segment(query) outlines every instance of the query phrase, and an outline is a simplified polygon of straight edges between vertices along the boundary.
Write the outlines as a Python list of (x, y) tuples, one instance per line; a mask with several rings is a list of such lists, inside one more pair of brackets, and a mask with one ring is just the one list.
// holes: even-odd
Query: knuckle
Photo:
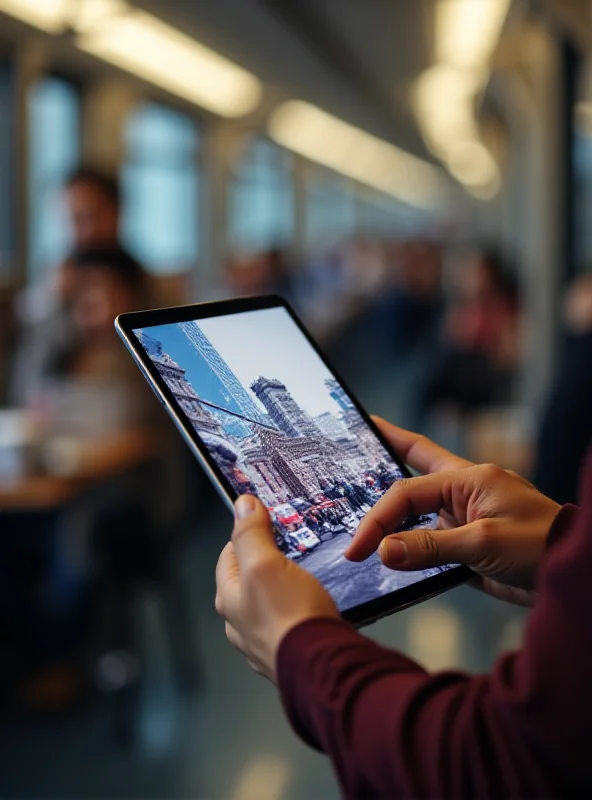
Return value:
[(416, 541), (424, 558), (431, 563), (439, 561), (440, 555), (440, 551), (438, 539), (434, 531), (427, 529), (423, 529), (416, 532)]
[(224, 616), (224, 603), (221, 595), (218, 592), (215, 597), (215, 601), (214, 603), (216, 612), (221, 616)]
[(491, 463), (486, 463), (475, 468), (479, 470), (480, 476), (483, 482), (487, 484), (494, 484), (507, 474), (502, 468), (495, 464)]
[(433, 444), (431, 440), (424, 434), (420, 434), (417, 438), (414, 443), (414, 445), (418, 450), (423, 448), (427, 445)]
[(506, 473), (512, 478), (518, 481), (527, 487), (535, 488), (529, 480), (519, 473), (513, 470), (506, 470)]
[(475, 544), (477, 545), (481, 544), (486, 545), (490, 544), (495, 533), (496, 527), (495, 521), (489, 518), (485, 518), (477, 521), (475, 525)]
[(247, 521), (241, 520), (236, 520), (233, 529), (231, 538), (233, 542), (239, 539), (248, 531), (249, 525)]
[(278, 565), (278, 559), (267, 555), (266, 555), (259, 558), (247, 567), (245, 571), (245, 577), (250, 581), (257, 582), (269, 579), (270, 576), (276, 572)]
[(388, 534), (381, 519), (378, 513), (373, 510), (371, 510), (364, 519), (364, 530), (373, 529), (377, 531), (381, 534), (382, 538)]

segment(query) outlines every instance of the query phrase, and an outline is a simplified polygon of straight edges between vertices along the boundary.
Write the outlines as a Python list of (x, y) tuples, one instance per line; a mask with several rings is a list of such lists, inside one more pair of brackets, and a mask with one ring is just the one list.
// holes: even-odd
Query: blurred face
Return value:
[(479, 301), (489, 298), (494, 291), (494, 285), (491, 270), (486, 261), (477, 256), (463, 261), (459, 266), (457, 277), (458, 290), (462, 298), (469, 301)]
[(81, 270), (77, 280), (73, 295), (72, 308), (72, 318), (84, 336), (109, 334), (113, 333), (113, 320), (119, 314), (132, 309), (134, 305), (134, 293), (127, 283), (111, 270), (107, 268), (95, 267)]
[(66, 207), (69, 215), (74, 239), (73, 244), (75, 248), (90, 246), (107, 242), (116, 242), (118, 237), (118, 209), (111, 199), (104, 194), (99, 188), (90, 183), (80, 182), (68, 187), (65, 192)]

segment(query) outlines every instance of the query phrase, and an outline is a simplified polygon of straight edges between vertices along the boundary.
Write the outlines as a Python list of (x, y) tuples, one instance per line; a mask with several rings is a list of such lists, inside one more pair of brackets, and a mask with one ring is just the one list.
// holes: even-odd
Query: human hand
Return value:
[[(490, 464), (477, 466), (448, 452), (425, 437), (403, 430), (376, 418), (381, 431), (402, 460), (425, 476), (396, 482), (363, 519), (345, 555), (352, 561), (363, 561), (377, 549), (384, 565), (399, 570), (418, 570), (451, 563), (466, 563), (476, 574), (475, 583), (491, 595), (523, 605), (531, 605), (538, 566), (544, 551), (547, 535), (560, 506), (540, 493), (522, 477)], [(390, 535), (408, 516), (431, 512), (439, 513), (439, 524), (436, 530), (419, 529)]]
[(275, 681), (276, 659), (280, 643), (289, 630), (309, 618), (322, 617), (339, 617), (339, 613), (331, 597), (313, 576), (287, 558), (278, 550), (269, 515), (263, 504), (252, 495), (244, 495), (237, 500), (235, 507), (235, 524), (231, 542), (221, 552), (216, 571), (217, 592), (215, 604), (217, 612), (226, 620), (226, 634), (229, 641), (243, 653), (256, 671)]

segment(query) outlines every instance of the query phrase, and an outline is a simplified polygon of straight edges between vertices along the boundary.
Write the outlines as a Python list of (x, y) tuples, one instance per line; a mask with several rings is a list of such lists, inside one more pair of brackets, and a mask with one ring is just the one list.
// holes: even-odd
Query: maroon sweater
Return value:
[(550, 531), (548, 550), (540, 571), (536, 607), (529, 616), (522, 651), (501, 656), (490, 675), (472, 676), (452, 671), (431, 675), (405, 656), (366, 639), (342, 620), (317, 618), (299, 625), (284, 638), (278, 656), (278, 681), (285, 709), (297, 733), (309, 744), (329, 754), (337, 773), (345, 798), (511, 798), (592, 798), (592, 458), (582, 487), (582, 510), (568, 505), (561, 510)]

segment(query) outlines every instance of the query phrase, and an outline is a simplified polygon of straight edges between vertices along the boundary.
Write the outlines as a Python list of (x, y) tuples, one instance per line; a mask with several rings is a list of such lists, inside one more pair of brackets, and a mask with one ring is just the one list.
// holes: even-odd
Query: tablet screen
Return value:
[[(415, 572), (401, 572), (385, 569), (376, 553), (363, 563), (349, 563), (343, 555), (362, 517), (403, 473), (362, 415), (285, 308), (273, 307), (139, 329), (133, 331), (235, 495), (253, 492), (266, 504), (273, 522), (278, 546), (289, 557), (316, 576), (331, 594), (343, 612), (444, 571), (448, 566)], [(407, 526), (434, 527), (435, 516), (423, 516), (408, 522)]]

